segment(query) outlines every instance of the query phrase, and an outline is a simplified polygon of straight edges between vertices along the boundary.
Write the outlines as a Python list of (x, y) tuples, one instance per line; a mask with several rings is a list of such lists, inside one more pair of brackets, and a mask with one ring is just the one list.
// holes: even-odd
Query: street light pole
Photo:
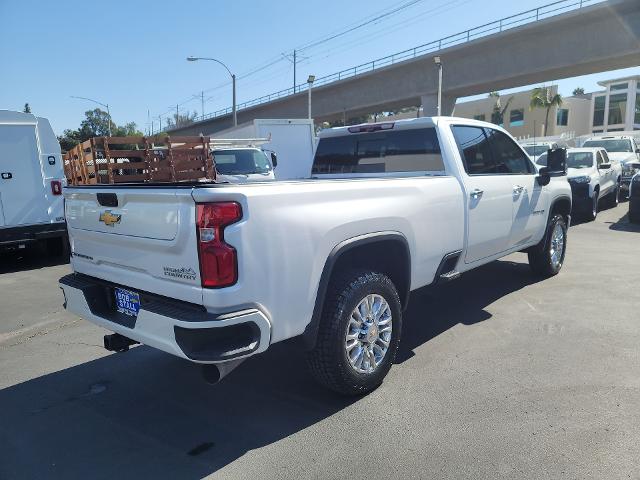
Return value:
[(312, 120), (312, 109), (311, 111), (312, 105), (311, 101), (312, 87), (313, 83), (315, 80), (315, 76), (310, 74), (307, 80), (308, 86), (308, 119)]
[(435, 56), (434, 61), (438, 68), (438, 83), (437, 106), (437, 115), (441, 117), (442, 109), (441, 111), (442, 105), (442, 72), (443, 68), (440, 56)]
[(108, 134), (110, 138), (112, 136), (111, 123), (111, 118), (109, 106), (108, 104), (105, 104), (93, 99), (85, 97), (77, 96), (70, 96), (70, 98), (80, 99), (89, 101), (95, 103), (104, 107), (106, 107), (108, 116)]
[(186, 60), (192, 62), (200, 60), (204, 60), (216, 62), (225, 68), (231, 77), (232, 81), (233, 95), (233, 101), (232, 110), (233, 122), (234, 126), (237, 126), (237, 120), (236, 97), (236, 77), (224, 63), (219, 60), (213, 58), (203, 57), (199, 57), (189, 56)]

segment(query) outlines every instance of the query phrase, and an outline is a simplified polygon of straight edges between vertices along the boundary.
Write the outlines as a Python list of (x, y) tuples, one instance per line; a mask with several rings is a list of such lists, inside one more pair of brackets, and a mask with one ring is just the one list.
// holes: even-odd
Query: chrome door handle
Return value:
[(515, 185), (513, 188), (513, 192), (516, 194), (519, 194), (523, 192), (525, 188), (525, 187), (519, 185)]
[(11, 179), (12, 179), (12, 173), (10, 172), (2, 172), (1, 174), (1, 178), (6, 180)]
[(483, 195), (483, 191), (477, 188), (470, 192), (470, 197), (473, 199), (478, 199)]

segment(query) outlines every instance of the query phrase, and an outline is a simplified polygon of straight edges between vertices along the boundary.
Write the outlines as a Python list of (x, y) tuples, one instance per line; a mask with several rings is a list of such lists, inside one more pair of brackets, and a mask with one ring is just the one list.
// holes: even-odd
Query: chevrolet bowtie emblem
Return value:
[(112, 210), (107, 210), (102, 213), (101, 213), (99, 217), (99, 221), (104, 223), (105, 225), (113, 227), (115, 224), (120, 223), (121, 219), (121, 214), (114, 214), (110, 211)]

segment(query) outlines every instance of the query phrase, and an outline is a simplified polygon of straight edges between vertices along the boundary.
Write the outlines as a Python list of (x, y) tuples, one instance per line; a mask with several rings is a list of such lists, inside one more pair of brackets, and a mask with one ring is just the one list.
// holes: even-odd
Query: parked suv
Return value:
[[(629, 199), (629, 218), (630, 222), (635, 223), (640, 223), (640, 173), (636, 173), (632, 179), (630, 184)], [(636, 163), (636, 167), (640, 170), (640, 163)]]
[(536, 163), (540, 156), (545, 154), (550, 149), (554, 149), (562, 147), (555, 142), (534, 142), (528, 141), (520, 144), (532, 161)]
[(630, 136), (601, 136), (587, 139), (582, 146), (587, 147), (603, 148), (607, 150), (609, 157), (613, 163), (620, 163), (622, 172), (620, 185), (623, 193), (628, 194), (631, 179), (639, 169), (634, 168), (631, 164), (640, 160), (640, 150), (634, 138)]
[(585, 215), (591, 220), (596, 218), (600, 201), (605, 202), (607, 207), (614, 207), (618, 205), (619, 199), (621, 168), (618, 163), (612, 163), (607, 155), (607, 151), (602, 148), (574, 148), (567, 151), (567, 173), (572, 192), (573, 213)]

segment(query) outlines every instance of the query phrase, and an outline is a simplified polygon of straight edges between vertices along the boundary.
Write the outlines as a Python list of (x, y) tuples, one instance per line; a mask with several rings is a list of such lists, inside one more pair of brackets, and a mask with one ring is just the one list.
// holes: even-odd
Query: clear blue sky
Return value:
[[(98, 2), (83, 0), (0, 0), (0, 109), (20, 110), (27, 101), (36, 114), (49, 118), (56, 132), (79, 126), (84, 111), (94, 107), (88, 102), (72, 99), (71, 95), (90, 97), (110, 105), (113, 118), (119, 124), (134, 120), (142, 131), (147, 127), (147, 108), (154, 117), (175, 111), (175, 103), (181, 103), (180, 110), (201, 111), (199, 92), (207, 89), (205, 112), (230, 106), (231, 91), (226, 70), (210, 62), (186, 62), (187, 55), (218, 57), (239, 76), (317, 39), (361, 22), (404, 3), (409, 0), (326, 0), (322, 2), (237, 0), (200, 2), (191, 0), (171, 1), (122, 1)], [(298, 64), (298, 81), (304, 80), (310, 73), (321, 76), (547, 3), (543, 0), (419, 0), (409, 8), (321, 45), (303, 51), (300, 55), (310, 57)], [(283, 59), (270, 67), (238, 81), (238, 103), (291, 86), (293, 73), (291, 63)], [(614, 76), (640, 72), (640, 68), (559, 81), (560, 91), (568, 95), (575, 86), (583, 86), (588, 92), (599, 88), (596, 81)]]

